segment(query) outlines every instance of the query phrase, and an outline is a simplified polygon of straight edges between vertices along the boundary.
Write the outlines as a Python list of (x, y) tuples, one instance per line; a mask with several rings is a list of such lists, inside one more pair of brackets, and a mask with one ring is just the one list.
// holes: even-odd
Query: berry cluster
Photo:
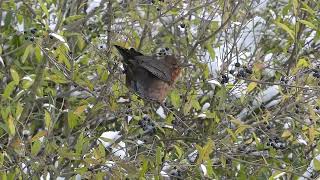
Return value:
[(163, 48), (162, 47), (159, 51), (158, 55), (161, 56), (169, 55), (170, 53), (169, 54), (170, 49), (167, 47)]
[[(252, 74), (253, 72), (251, 68), (249, 68), (246, 66), (241, 67), (241, 64), (238, 62), (236, 62), (234, 66), (235, 66), (235, 68), (230, 70), (229, 73), (230, 74), (239, 78), (240, 77), (244, 78), (248, 76), (248, 74)], [(221, 74), (221, 81), (219, 81), (223, 84), (228, 83), (229, 79), (228, 75), (223, 74), (222, 76)]]
[[(31, 35), (32, 33), (31, 37), (27, 36), (25, 38), (25, 40), (31, 40), (29, 41), (34, 42), (35, 38), (35, 37), (39, 37), (40, 36), (36, 34), (38, 31), (38, 29), (34, 28), (33, 27), (30, 31)], [(29, 32), (28, 31), (24, 31), (24, 34), (27, 35)]]
[(147, 116), (143, 117), (138, 123), (139, 126), (141, 126), (139, 127), (143, 129), (144, 133), (145, 134), (154, 135), (156, 132), (156, 128), (154, 122), (152, 122), (150, 118)]
[(240, 77), (244, 78), (248, 76), (248, 74), (252, 74), (253, 72), (251, 68), (249, 68), (246, 66), (241, 67), (241, 64), (238, 62), (236, 62), (235, 65), (235, 69), (232, 69), (228, 72), (231, 74), (237, 76), (235, 77)]
[(275, 149), (284, 149), (285, 147), (285, 143), (281, 141), (278, 137), (273, 137), (275, 138), (269, 138), (269, 142), (267, 142), (267, 146), (270, 146), (274, 148)]
[(320, 68), (316, 69), (311, 70), (313, 71), (313, 77), (318, 78), (320, 78)]

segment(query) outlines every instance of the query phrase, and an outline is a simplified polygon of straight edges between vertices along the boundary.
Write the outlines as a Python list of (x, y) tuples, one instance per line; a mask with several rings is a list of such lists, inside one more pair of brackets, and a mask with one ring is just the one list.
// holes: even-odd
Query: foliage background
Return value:
[[(0, 112), (0, 179), (22, 179), (32, 177), (52, 178), (121, 179), (127, 178), (230, 179), (291, 179), (316, 177), (319, 169), (319, 111), (320, 61), (319, 2), (314, 0), (265, 1), (177, 0), (131, 0), (74, 1), (60, 0), (0, 0)], [(194, 66), (185, 69), (176, 87), (169, 95), (164, 106), (144, 102), (125, 87), (120, 57), (114, 48), (114, 44), (135, 48), (146, 54), (155, 54), (162, 48), (166, 48)], [(107, 132), (113, 134), (113, 138), (100, 135)]]

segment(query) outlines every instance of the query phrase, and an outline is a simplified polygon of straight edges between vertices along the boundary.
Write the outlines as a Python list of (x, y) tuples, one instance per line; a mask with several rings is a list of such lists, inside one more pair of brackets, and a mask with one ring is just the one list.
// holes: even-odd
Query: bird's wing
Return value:
[[(164, 81), (169, 82), (171, 81), (171, 76), (170, 69), (164, 62), (164, 57), (145, 56), (135, 56), (134, 60), (138, 61), (139, 65), (140, 66), (144, 68), (160, 79)], [(133, 59), (132, 61), (134, 61)]]

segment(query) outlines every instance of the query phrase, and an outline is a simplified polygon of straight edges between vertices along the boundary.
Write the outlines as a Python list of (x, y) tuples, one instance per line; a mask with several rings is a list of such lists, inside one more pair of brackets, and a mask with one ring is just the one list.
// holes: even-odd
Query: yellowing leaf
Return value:
[(249, 84), (247, 88), (247, 93), (249, 93), (255, 89), (257, 85), (257, 83), (256, 82), (253, 82), (249, 83)]
[(77, 108), (74, 112), (75, 115), (79, 116), (83, 113), (87, 106), (88, 105), (84, 105), (77, 107)]
[(14, 136), (16, 132), (15, 129), (14, 120), (12, 116), (10, 114), (7, 120), (7, 124), (9, 132), (10, 135), (13, 136)]
[(316, 135), (318, 134), (315, 129), (314, 127), (310, 127), (308, 130), (309, 138), (310, 143), (313, 143), (314, 140)]
[(302, 58), (298, 60), (297, 67), (299, 68), (304, 67), (302, 68), (306, 67), (309, 67), (310, 65), (309, 61), (306, 59)]
[(250, 126), (246, 125), (240, 125), (236, 131), (235, 132), (236, 136), (237, 135), (241, 133), (248, 128), (250, 128)]
[(282, 134), (281, 137), (283, 138), (287, 138), (291, 136), (292, 135), (290, 131), (289, 130), (285, 130)]
[(32, 137), (31, 142), (34, 142), (38, 140), (42, 137), (46, 136), (47, 135), (47, 131), (46, 131), (42, 130), (44, 131), (39, 131), (36, 135)]
[(318, 171), (320, 170), (320, 161), (318, 159), (314, 158), (313, 161), (314, 169)]
[(26, 63), (25, 62), (28, 57), (31, 51), (32, 53), (33, 49), (33, 45), (31, 44), (27, 46), (21, 59), (22, 63)]
[(251, 138), (247, 140), (243, 143), (247, 144), (251, 144), (253, 142), (253, 138)]

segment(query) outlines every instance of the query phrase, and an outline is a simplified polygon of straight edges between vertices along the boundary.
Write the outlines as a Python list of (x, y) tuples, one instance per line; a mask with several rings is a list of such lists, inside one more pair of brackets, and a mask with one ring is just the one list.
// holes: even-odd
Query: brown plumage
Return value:
[(122, 56), (123, 57), (124, 71), (126, 75), (126, 86), (136, 92), (140, 97), (145, 99), (159, 102), (163, 102), (169, 92), (173, 87), (180, 74), (182, 65), (178, 63), (180, 62), (175, 57), (171, 55), (161, 56), (145, 56), (141, 53), (132, 48), (128, 49), (115, 45), (115, 46)]

